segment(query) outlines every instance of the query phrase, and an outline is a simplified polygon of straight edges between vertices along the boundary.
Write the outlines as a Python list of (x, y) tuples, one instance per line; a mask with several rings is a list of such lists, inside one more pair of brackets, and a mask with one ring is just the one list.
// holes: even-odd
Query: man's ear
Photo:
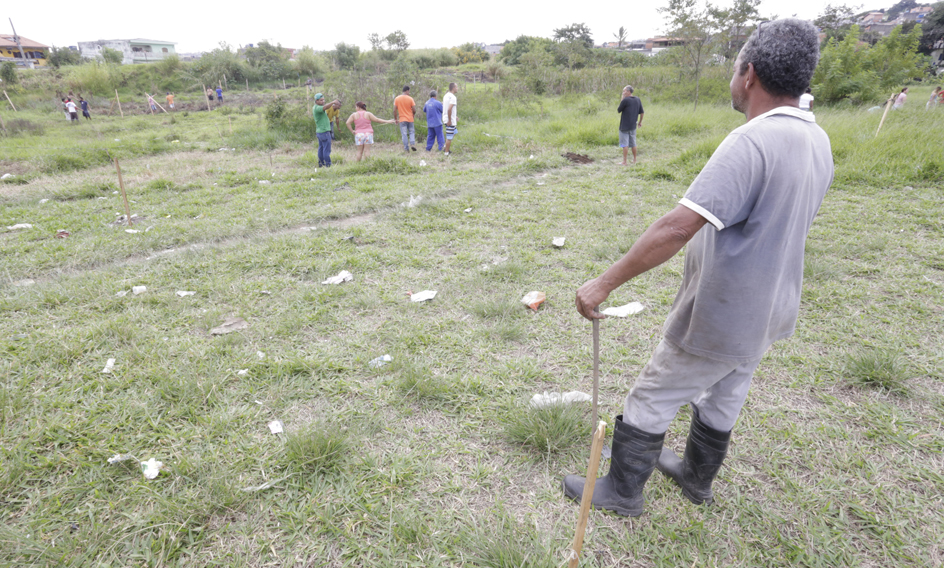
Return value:
[(753, 64), (754, 63), (749, 63), (746, 71), (744, 74), (745, 85), (745, 89), (749, 88), (755, 83), (757, 79)]

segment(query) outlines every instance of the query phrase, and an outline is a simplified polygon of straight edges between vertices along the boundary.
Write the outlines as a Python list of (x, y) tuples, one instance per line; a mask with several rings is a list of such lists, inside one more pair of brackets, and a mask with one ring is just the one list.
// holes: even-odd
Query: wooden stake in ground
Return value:
[(246, 88), (247, 92), (249, 91), (248, 78), (246, 80)]
[(230, 134), (233, 135), (232, 122), (232, 117), (228, 117), (229, 121), (229, 126)]
[(116, 102), (117, 100), (119, 110), (122, 118), (123, 118), (123, 111), (121, 107), (119, 95), (118, 97), (118, 92), (119, 91), (115, 90), (116, 98)]
[(578, 565), (591, 504), (593, 492), (596, 480), (606, 426), (605, 421), (600, 421), (594, 433), (588, 469), (580, 504), (580, 510), (574, 538), (570, 551), (569, 568), (576, 568)]
[(208, 111), (209, 111), (213, 110), (211, 109), (209, 97), (206, 91), (207, 90), (205, 86), (206, 85), (202, 85), (203, 89), (203, 95), (207, 104)]
[(132, 225), (129, 202), (128, 201), (120, 169), (119, 163), (117, 157), (114, 160), (119, 181), (119, 184), (126, 212), (126, 216), (128, 224), (128, 227)]
[(592, 406), (592, 420), (591, 425), (597, 424), (598, 414), (598, 396), (599, 374), (599, 320), (595, 318), (592, 322), (593, 340), (593, 383)]
[(18, 112), (15, 106), (10, 99), (10, 98), (5, 90), (3, 90), (4, 95), (15, 112)]
[(892, 105), (895, 98), (894, 93), (888, 100), (881, 120), (875, 135), (877, 137), (880, 131), (888, 113)]

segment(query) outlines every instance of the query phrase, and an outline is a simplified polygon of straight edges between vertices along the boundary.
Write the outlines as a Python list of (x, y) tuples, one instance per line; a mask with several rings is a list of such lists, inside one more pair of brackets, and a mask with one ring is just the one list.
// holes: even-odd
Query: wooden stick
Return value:
[(156, 105), (164, 112), (168, 114), (170, 113), (162, 106), (152, 97), (146, 93), (147, 96), (151, 97), (151, 101), (152, 99)]
[(598, 416), (598, 398), (599, 376), (599, 320), (595, 318), (592, 322), (593, 330), (593, 384), (592, 407), (592, 421), (590, 425), (597, 424)]
[(114, 160), (119, 181), (119, 184), (125, 207), (126, 213), (126, 217), (128, 222), (128, 226), (132, 225), (129, 202), (128, 201), (119, 165), (118, 159), (116, 157)]
[(581, 499), (579, 515), (574, 538), (570, 552), (569, 568), (576, 568), (578, 565), (590, 509), (601, 453), (606, 427), (605, 421), (600, 421), (593, 436), (590, 459), (583, 492)]
[(286, 86), (284, 78), (282, 78), (283, 88), (283, 90), (286, 89)]
[(894, 94), (887, 101), (886, 107), (879, 125), (875, 136), (877, 137), (880, 131), (895, 97)]
[(249, 91), (248, 78), (246, 80), (246, 88), (247, 92)]
[(15, 106), (9, 96), (5, 90), (3, 90), (4, 95), (15, 112), (18, 112)]
[(202, 85), (203, 89), (203, 93), (207, 104), (208, 111), (211, 111), (211, 109), (209, 97), (206, 92), (206, 88), (205, 85)]
[(118, 103), (119, 110), (122, 118), (123, 118), (123, 111), (121, 107), (119, 95), (118, 97), (118, 92), (119, 91), (115, 90), (116, 98), (116, 100)]
[(233, 135), (232, 122), (232, 116), (228, 117), (229, 121), (229, 126), (230, 134)]

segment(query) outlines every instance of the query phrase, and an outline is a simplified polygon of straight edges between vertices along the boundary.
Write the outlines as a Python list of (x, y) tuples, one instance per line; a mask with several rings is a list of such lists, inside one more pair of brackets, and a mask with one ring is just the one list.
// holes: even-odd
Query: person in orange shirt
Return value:
[(415, 103), (414, 99), (409, 95), (410, 85), (405, 85), (401, 95), (395, 98), (394, 105), (394, 119), (400, 127), (402, 141), (406, 152), (416, 151), (415, 144), (415, 129), (414, 125)]
[(167, 91), (166, 100), (170, 109), (175, 109), (174, 99), (174, 95), (172, 93), (168, 92)]

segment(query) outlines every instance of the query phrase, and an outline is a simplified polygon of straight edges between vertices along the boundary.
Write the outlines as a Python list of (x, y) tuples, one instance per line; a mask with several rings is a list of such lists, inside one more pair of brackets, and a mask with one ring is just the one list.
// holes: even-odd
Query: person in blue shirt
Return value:
[(84, 98), (80, 96), (79, 99), (80, 104), (83, 116), (90, 121), (91, 119), (89, 111), (89, 107), (88, 103)]
[(219, 103), (217, 104), (222, 104), (223, 102), (223, 94), (222, 88), (218, 86), (216, 89), (216, 92)]
[(433, 89), (429, 95), (429, 99), (423, 108), (427, 118), (427, 125), (428, 133), (426, 151), (431, 151), (435, 139), (438, 144), (439, 151), (443, 150), (445, 141), (444, 140), (442, 116), (443, 110), (443, 105), (437, 98), (437, 92)]

